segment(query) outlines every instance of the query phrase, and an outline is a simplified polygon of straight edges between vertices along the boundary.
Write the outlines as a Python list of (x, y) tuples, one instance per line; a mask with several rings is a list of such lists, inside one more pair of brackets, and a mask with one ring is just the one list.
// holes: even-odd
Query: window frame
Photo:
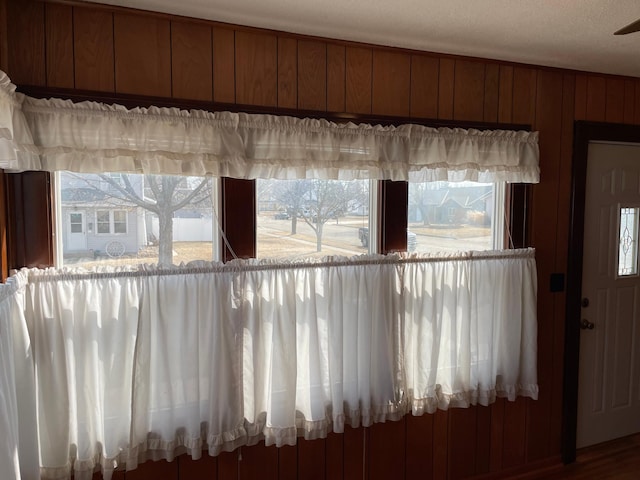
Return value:
[[(0, 273), (4, 281), (10, 270), (25, 267), (48, 267), (54, 265), (55, 238), (59, 212), (55, 211), (50, 172), (29, 172), (10, 174), (2, 173), (5, 194), (0, 199)], [(220, 242), (220, 258), (224, 263), (234, 258), (231, 247), (238, 258), (255, 257), (255, 181), (223, 177), (219, 179), (220, 222), (228, 243)], [(384, 180), (378, 182), (378, 206), (375, 220), (378, 226), (377, 244), (379, 253), (406, 250), (407, 206), (408, 182)], [(531, 125), (480, 122), (446, 121), (405, 117), (380, 117), (358, 114), (328, 114), (324, 112), (302, 112), (295, 109), (269, 108), (248, 105), (243, 107), (243, 112), (323, 119), (340, 123), (346, 121), (385, 125), (413, 123), (435, 127), (518, 130), (531, 131)], [(53, 97), (77, 101), (115, 102), (129, 108), (152, 106), (213, 111), (230, 110), (229, 105), (199, 101), (189, 101), (133, 95), (118, 95), (96, 92), (89, 94), (74, 91), (64, 92), (46, 87), (21, 87), (22, 92), (34, 98)], [(531, 197), (531, 184), (510, 184), (506, 194), (506, 206), (505, 245), (511, 248), (520, 248), (529, 244), (530, 219), (528, 213)], [(375, 217), (372, 211), (369, 218)]]
[[(129, 234), (129, 221), (128, 214), (129, 212), (125, 209), (112, 209), (98, 208), (95, 212), (95, 232), (92, 233), (98, 236), (115, 235), (119, 235), (124, 236)], [(115, 232), (115, 226), (116, 223), (115, 218), (115, 213), (123, 212), (125, 217), (125, 232)], [(108, 221), (109, 231), (107, 232), (99, 232), (99, 225), (107, 223), (103, 221), (101, 223), (99, 220), (99, 213), (107, 213), (109, 217)]]

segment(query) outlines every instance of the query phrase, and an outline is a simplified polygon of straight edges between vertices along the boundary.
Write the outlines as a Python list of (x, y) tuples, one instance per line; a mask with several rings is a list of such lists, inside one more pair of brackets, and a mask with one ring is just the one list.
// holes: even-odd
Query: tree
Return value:
[[(102, 192), (106, 196), (121, 202), (133, 204), (157, 215), (159, 224), (159, 235), (158, 239), (159, 249), (159, 265), (168, 266), (173, 264), (173, 217), (175, 212), (188, 206), (197, 206), (211, 201), (211, 183), (209, 178), (150, 175), (139, 175), (119, 174), (115, 175), (99, 174), (95, 177), (83, 176), (83, 180), (90, 186)], [(110, 188), (104, 189), (100, 187), (100, 181), (106, 183)]]
[(294, 235), (297, 233), (297, 223), (298, 217), (303, 217), (304, 211), (304, 205), (305, 199), (309, 191), (311, 185), (308, 180), (302, 180), (280, 181), (272, 181), (274, 198), (280, 203), (286, 206), (287, 212), (291, 218), (291, 234)]
[(274, 195), (277, 200), (287, 207), (287, 211), (291, 216), (292, 226), (291, 233), (295, 235), (297, 228), (297, 220), (300, 216), (312, 229), (316, 235), (316, 245), (318, 253), (322, 251), (322, 241), (325, 224), (331, 219), (337, 219), (342, 216), (348, 211), (358, 210), (368, 205), (369, 194), (367, 181), (355, 181), (351, 182), (332, 180), (305, 179), (301, 180), (280, 181), (274, 191)]

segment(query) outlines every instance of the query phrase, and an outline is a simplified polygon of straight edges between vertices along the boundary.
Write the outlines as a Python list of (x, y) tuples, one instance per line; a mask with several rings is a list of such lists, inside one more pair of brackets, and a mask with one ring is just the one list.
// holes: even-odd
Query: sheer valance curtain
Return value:
[[(0, 416), (0, 425), (10, 433), (0, 440), (0, 471), (12, 472), (9, 478), (90, 478), (93, 470), (101, 470), (108, 479), (115, 468), (133, 468), (146, 459), (171, 458), (186, 451), (197, 459), (205, 449), (211, 455), (265, 439), (267, 444), (293, 445), (298, 437), (317, 438), (350, 425), (366, 425), (452, 406), (486, 405), (499, 396), (537, 398), (536, 359), (536, 269), (533, 249), (441, 255), (372, 255), (298, 262), (235, 260), (226, 264), (199, 262), (179, 267), (106, 267), (89, 271), (77, 269), (34, 269), (17, 272), (0, 289)], [(391, 127), (332, 123), (322, 120), (156, 108), (130, 110), (91, 102), (75, 103), (58, 99), (38, 100), (16, 93), (8, 78), (0, 72), (0, 167), (15, 171), (31, 169), (199, 175), (226, 175), (241, 178), (307, 178), (538, 182), (537, 133), (435, 129), (414, 125)]]
[(129, 110), (121, 106), (87, 102), (76, 103), (58, 99), (33, 99), (17, 93), (5, 75), (0, 71), (0, 148), (0, 168), (12, 170), (66, 170), (89, 173), (101, 173), (106, 171), (174, 175), (209, 175), (251, 179), (266, 178), (381, 179), (427, 181), (539, 182), (537, 132), (487, 131), (424, 127), (419, 125), (381, 126), (348, 123), (338, 124), (323, 120), (223, 112), (185, 111), (173, 108), (138, 108)]

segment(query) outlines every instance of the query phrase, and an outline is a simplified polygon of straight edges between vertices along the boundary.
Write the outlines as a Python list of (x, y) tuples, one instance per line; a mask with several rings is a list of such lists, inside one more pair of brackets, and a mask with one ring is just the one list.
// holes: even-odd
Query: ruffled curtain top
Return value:
[(52, 99), (36, 99), (17, 93), (6, 75), (0, 71), (0, 167), (16, 171), (37, 170), (95, 173), (107, 171), (157, 174), (226, 176), (245, 179), (264, 178), (381, 179), (422, 181), (539, 182), (538, 132), (434, 128), (412, 124), (389, 126), (330, 122), (326, 120), (293, 117), (152, 107), (128, 109), (119, 105)]

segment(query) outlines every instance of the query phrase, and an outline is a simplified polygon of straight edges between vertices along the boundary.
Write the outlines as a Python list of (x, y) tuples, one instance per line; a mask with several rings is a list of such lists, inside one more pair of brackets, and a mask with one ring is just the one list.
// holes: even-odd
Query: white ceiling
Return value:
[(177, 0), (99, 0), (99, 2), (142, 9), (303, 34), (444, 53), (456, 54), (548, 66), (640, 77), (640, 33), (614, 37), (613, 32), (640, 18), (640, 0)]

